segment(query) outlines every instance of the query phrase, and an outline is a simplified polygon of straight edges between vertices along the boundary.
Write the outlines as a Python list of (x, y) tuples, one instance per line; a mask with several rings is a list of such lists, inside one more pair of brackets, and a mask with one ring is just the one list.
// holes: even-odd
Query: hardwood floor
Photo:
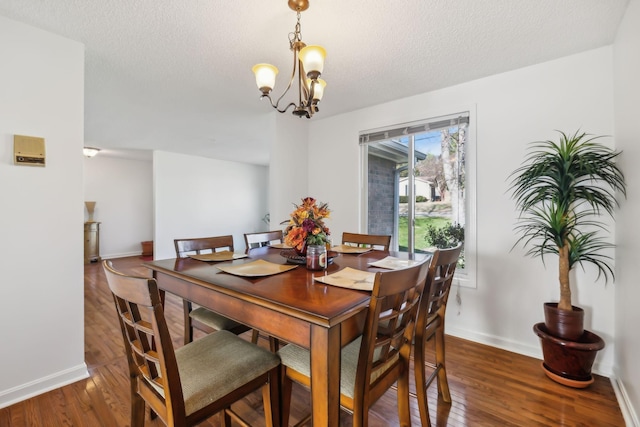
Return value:
[[(624, 426), (623, 418), (608, 378), (596, 376), (594, 384), (585, 390), (570, 389), (548, 380), (541, 370), (539, 360), (460, 339), (446, 336), (448, 375), (453, 403), (447, 404), (438, 400), (435, 383), (431, 386), (428, 394), (430, 415), (433, 426)], [(120, 427), (129, 425), (129, 382), (122, 340), (112, 300), (100, 263), (85, 265), (85, 358), (90, 374), (89, 378), (30, 399), (0, 410), (0, 426), (109, 426)], [(391, 390), (375, 404), (370, 413), (370, 426), (397, 426), (396, 395)], [(182, 345), (182, 300), (167, 294), (166, 310), (174, 343), (177, 348)], [(261, 394), (255, 393), (237, 404), (239, 410), (252, 425), (264, 425)], [(302, 418), (309, 408), (309, 392), (296, 385), (292, 403), (292, 423)], [(127, 272), (148, 275), (147, 269), (140, 267), (141, 258), (131, 257), (113, 260), (115, 267)], [(420, 425), (417, 403), (413, 394), (411, 403), (413, 425)], [(220, 426), (217, 416), (200, 425), (207, 426)], [(146, 426), (163, 426), (158, 419), (151, 421), (147, 413)], [(351, 425), (349, 414), (343, 413), (341, 419), (343, 425)], [(266, 339), (261, 344), (267, 346)]]

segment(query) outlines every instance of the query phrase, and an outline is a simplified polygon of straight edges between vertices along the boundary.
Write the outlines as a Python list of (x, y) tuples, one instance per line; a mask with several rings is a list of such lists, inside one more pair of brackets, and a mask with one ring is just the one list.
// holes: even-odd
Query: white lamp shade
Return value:
[(270, 64), (260, 63), (262, 64), (256, 64), (252, 69), (255, 75), (257, 87), (261, 90), (268, 89), (267, 92), (273, 89), (275, 85), (276, 76), (279, 70), (274, 66)]
[[(326, 86), (326, 82), (322, 79), (317, 79), (317, 80), (313, 88), (314, 89), (313, 100), (318, 101), (322, 99), (324, 91), (324, 89)], [(306, 84), (307, 82), (307, 86), (310, 90), (312, 83), (311, 79), (307, 79)]]
[(323, 73), (324, 60), (326, 56), (326, 50), (320, 46), (312, 45), (307, 46), (300, 50), (299, 55), (299, 59), (302, 63), (304, 69), (308, 77), (310, 73), (315, 72), (319, 74)]

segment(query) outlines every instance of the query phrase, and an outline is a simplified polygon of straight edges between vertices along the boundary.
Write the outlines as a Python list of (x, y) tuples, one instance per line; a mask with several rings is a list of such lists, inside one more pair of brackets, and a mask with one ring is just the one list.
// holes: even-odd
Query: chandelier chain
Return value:
[(296, 23), (294, 32), (290, 33), (289, 32), (289, 36), (290, 48), (293, 50), (296, 43), (302, 41), (301, 30), (301, 26), (300, 22), (301, 16), (301, 14), (298, 10), (297, 15), (297, 23)]

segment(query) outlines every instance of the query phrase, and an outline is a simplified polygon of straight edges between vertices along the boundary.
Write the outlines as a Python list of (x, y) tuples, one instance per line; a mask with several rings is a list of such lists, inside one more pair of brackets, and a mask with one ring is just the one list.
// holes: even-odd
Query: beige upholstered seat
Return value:
[[(399, 419), (401, 425), (410, 425), (409, 394), (409, 359), (419, 301), (422, 294), (427, 272), (428, 262), (424, 262), (405, 269), (376, 273), (373, 290), (363, 333), (360, 337), (343, 348), (341, 354), (340, 404), (353, 413), (353, 426), (367, 426), (369, 408), (397, 381)], [(308, 387), (313, 381), (310, 377), (310, 355), (309, 350), (290, 344), (283, 347), (279, 352), (283, 366), (282, 381), (282, 415), (285, 426), (289, 417), (292, 381), (298, 382)]]
[[(421, 424), (426, 427), (431, 425), (428, 411), (427, 394), (427, 387), (437, 378), (438, 393), (445, 402), (451, 402), (451, 398), (446, 375), (444, 337), (446, 307), (453, 277), (463, 245), (459, 243), (455, 248), (435, 250), (430, 264), (424, 293), (421, 302), (416, 327), (414, 363), (417, 396), (421, 420)], [(427, 362), (425, 356), (425, 350), (427, 342), (435, 337), (435, 363)], [(427, 377), (425, 366), (429, 366), (434, 371)]]
[(262, 388), (266, 422), (268, 426), (280, 424), (280, 413), (277, 403), (272, 409), (272, 399), (277, 402), (279, 360), (276, 355), (242, 339), (227, 331), (217, 331), (175, 350), (170, 337), (157, 284), (154, 279), (124, 275), (113, 268), (108, 261), (104, 261), (103, 266), (118, 314), (128, 361), (131, 384), (131, 426), (136, 427), (144, 426), (145, 404), (169, 426), (192, 426), (223, 410), (225, 426), (230, 426), (231, 416), (238, 421), (239, 416), (231, 411), (231, 404), (257, 389)]
[(254, 233), (244, 233), (247, 254), (250, 249), (257, 247), (267, 246), (272, 243), (282, 243), (284, 238), (282, 230), (271, 231)]
[(362, 246), (371, 247), (375, 249), (380, 249), (385, 251), (389, 250), (391, 239), (391, 235), (383, 235), (361, 234), (354, 233), (344, 232), (342, 238), (342, 244), (352, 244), (358, 246)]
[[(251, 329), (245, 325), (236, 322), (226, 317), (202, 307), (198, 307), (194, 309), (191, 302), (187, 300), (183, 300), (184, 318), (184, 343), (186, 344), (193, 341), (193, 327), (208, 333), (220, 330), (227, 330), (236, 334), (240, 334)], [(177, 258), (187, 257), (190, 254), (200, 254), (206, 252), (215, 252), (219, 250), (225, 250), (234, 251), (233, 240), (233, 236), (228, 235), (224, 236), (220, 236), (200, 238), (180, 239), (175, 239), (174, 242)]]

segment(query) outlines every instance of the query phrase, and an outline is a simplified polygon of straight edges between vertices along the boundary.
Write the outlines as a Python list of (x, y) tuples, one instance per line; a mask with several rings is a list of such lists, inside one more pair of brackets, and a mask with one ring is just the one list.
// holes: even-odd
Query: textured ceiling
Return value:
[[(86, 46), (85, 143), (116, 153), (122, 149), (143, 150), (156, 149), (261, 164), (268, 163), (268, 146), (262, 135), (273, 111), (266, 100), (261, 102), (250, 67), (257, 62), (269, 62), (281, 69), (274, 93), (279, 96), (290, 73), (292, 57), (288, 47), (288, 35), (293, 29), (297, 18), (285, 0), (111, 0), (0, 0), (0, 15), (82, 42)], [(301, 15), (303, 40), (308, 44), (320, 44), (328, 50), (323, 77), (328, 84), (319, 112), (313, 120), (503, 72), (611, 44), (629, 0), (403, 0), (310, 0), (310, 8)]]

